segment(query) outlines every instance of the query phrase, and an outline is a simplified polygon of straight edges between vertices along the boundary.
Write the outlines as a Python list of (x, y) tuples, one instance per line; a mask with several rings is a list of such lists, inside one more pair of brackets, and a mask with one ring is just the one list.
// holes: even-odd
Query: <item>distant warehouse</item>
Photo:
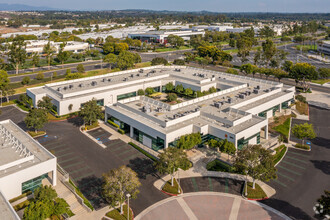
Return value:
[[(56, 112), (60, 115), (68, 114), (79, 110), (88, 100), (95, 99), (99, 105), (105, 106), (105, 120), (110, 120), (117, 124), (133, 138), (156, 151), (174, 145), (176, 140), (182, 135), (200, 132), (204, 141), (214, 138), (225, 139), (234, 143), (239, 150), (247, 144), (259, 144), (262, 139), (268, 139), (268, 119), (274, 116), (275, 112), (288, 108), (294, 97), (294, 87), (285, 86), (281, 83), (211, 71), (183, 66), (156, 66), (145, 68), (111, 73), (104, 75), (50, 84), (40, 87), (27, 89), (28, 96), (32, 98), (34, 107), (42, 97), (47, 96), (51, 98)], [(162, 95), (168, 83), (175, 85), (181, 85), (185, 89), (189, 88), (196, 92), (196, 97), (182, 100), (174, 105), (157, 97), (138, 95), (138, 90), (150, 88)], [(197, 97), (197, 92), (208, 91), (212, 89), (212, 93)]]
[(181, 37), (185, 40), (191, 40), (189, 39), (193, 36), (200, 35), (204, 36), (205, 34), (205, 32), (204, 31), (192, 30), (187, 30), (183, 31), (152, 31), (141, 33), (128, 34), (128, 36), (129, 38), (141, 40), (142, 42), (155, 43), (167, 43), (167, 37), (170, 35), (175, 35)]

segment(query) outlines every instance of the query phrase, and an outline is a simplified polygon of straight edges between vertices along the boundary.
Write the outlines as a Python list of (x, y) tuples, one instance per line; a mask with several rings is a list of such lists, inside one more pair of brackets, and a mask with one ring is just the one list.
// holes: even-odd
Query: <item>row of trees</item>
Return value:
[(125, 70), (133, 67), (135, 63), (137, 63), (141, 62), (141, 58), (139, 54), (138, 53), (134, 53), (127, 51), (121, 51), (118, 56), (112, 53), (107, 54), (103, 59), (103, 61), (110, 64), (110, 69), (113, 67), (117, 67), (121, 70)]

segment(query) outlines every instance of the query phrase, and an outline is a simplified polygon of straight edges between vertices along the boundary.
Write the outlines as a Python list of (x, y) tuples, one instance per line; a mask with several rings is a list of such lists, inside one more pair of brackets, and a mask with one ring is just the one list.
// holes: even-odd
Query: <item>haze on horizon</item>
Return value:
[(55, 9), (68, 10), (111, 10), (134, 9), (166, 10), (175, 11), (201, 11), (203, 10), (215, 12), (275, 12), (290, 13), (288, 12), (301, 13), (305, 12), (312, 13), (330, 13), (330, 0), (206, 0), (202, 1), (198, 0), (168, 0), (164, 1), (156, 0), (142, 0), (138, 1), (134, 0), (58, 0), (0, 0), (0, 3), (15, 4), (22, 4), (39, 7), (41, 6), (50, 7)]

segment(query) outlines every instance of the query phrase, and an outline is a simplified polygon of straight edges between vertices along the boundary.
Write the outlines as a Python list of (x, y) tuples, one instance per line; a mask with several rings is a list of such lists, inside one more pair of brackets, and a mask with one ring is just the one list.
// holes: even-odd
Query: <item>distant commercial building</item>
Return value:
[(0, 187), (0, 219), (16, 219), (14, 213), (11, 218), (7, 218), (11, 211), (4, 200), (9, 200), (18, 196), (30, 190), (32, 191), (41, 185), (43, 179), (48, 178), (54, 187), (56, 183), (57, 158), (53, 155), (23, 130), (10, 120), (6, 120), (0, 122)]
[[(152, 149), (157, 150), (173, 145), (180, 136), (191, 133), (200, 132), (204, 141), (211, 138), (226, 139), (234, 144), (239, 149), (248, 144), (259, 144), (262, 139), (268, 139), (268, 118), (272, 117), (276, 112), (289, 107), (294, 97), (294, 87), (285, 86), (281, 83), (257, 79), (218, 72), (181, 66), (156, 66), (139, 69), (130, 70), (92, 77), (56, 83), (48, 84), (42, 87), (27, 89), (27, 95), (31, 97), (34, 105), (44, 96), (50, 97), (58, 114), (62, 115), (79, 110), (82, 105), (93, 98), (100, 105), (105, 106), (105, 120), (109, 119), (116, 123), (132, 137)], [(213, 87), (218, 91), (207, 95), (187, 100), (184, 100), (180, 103), (172, 105), (158, 99), (145, 96), (138, 96), (138, 90), (150, 87), (159, 92), (165, 91), (165, 85), (170, 82), (197, 91), (206, 91)]]
[(318, 49), (317, 47), (318, 52), (326, 55), (330, 55), (330, 40), (325, 40), (327, 41), (323, 41), (319, 44), (318, 45)]
[(201, 30), (216, 31), (223, 32), (221, 31), (226, 31), (228, 29), (232, 29), (233, 27), (234, 26), (224, 25), (215, 25), (211, 26), (196, 26), (192, 27), (192, 30)]
[[(50, 42), (51, 45), (55, 50), (57, 54), (60, 50), (60, 46), (62, 43), (63, 42), (58, 42), (43, 40), (27, 40), (26, 43), (26, 52), (29, 54), (36, 52), (42, 55), (44, 46)], [(88, 49), (89, 48), (89, 44), (85, 42), (72, 41), (68, 41), (67, 43), (66, 41), (66, 46), (64, 47), (64, 51), (69, 51), (75, 53), (82, 52)]]
[(174, 35), (182, 37), (185, 40), (191, 40), (189, 39), (193, 36), (200, 35), (204, 36), (206, 32), (202, 31), (184, 30), (182, 31), (151, 31), (143, 33), (138, 33), (128, 34), (128, 36), (129, 38), (141, 40), (142, 42), (146, 42), (151, 43), (151, 42), (156, 43), (167, 43), (167, 37), (170, 35)]

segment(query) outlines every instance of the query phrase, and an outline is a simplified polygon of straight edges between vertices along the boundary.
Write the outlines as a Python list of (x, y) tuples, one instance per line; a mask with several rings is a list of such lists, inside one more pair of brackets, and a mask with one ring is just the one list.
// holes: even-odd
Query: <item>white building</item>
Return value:
[[(57, 54), (60, 50), (60, 45), (64, 42), (58, 42), (43, 40), (27, 40), (26, 43), (26, 52), (29, 54), (36, 52), (42, 55), (44, 46), (50, 42), (51, 45), (55, 50)], [(64, 51), (69, 51), (75, 53), (81, 52), (86, 50), (89, 48), (89, 44), (85, 42), (72, 41), (68, 41), (67, 43), (66, 41), (66, 46), (64, 47)]]
[(326, 55), (330, 55), (330, 40), (324, 40), (326, 41), (322, 41), (322, 43), (318, 44), (318, 49), (317, 47), (318, 52)]
[(167, 37), (170, 35), (175, 35), (181, 37), (185, 40), (191, 40), (189, 39), (193, 36), (200, 35), (204, 36), (206, 32), (202, 31), (184, 30), (180, 30), (182, 31), (151, 31), (143, 33), (134, 33), (128, 34), (128, 36), (129, 38), (141, 40), (142, 42), (146, 42), (151, 43), (149, 42), (160, 43), (167, 43)]
[(0, 209), (0, 219), (12, 219), (10, 218), (3, 218), (3, 214), (7, 214), (1, 210), (5, 207), (5, 203), (1, 201), (5, 198), (5, 200), (9, 200), (18, 196), (30, 190), (32, 191), (41, 185), (42, 180), (45, 178), (49, 178), (54, 187), (56, 183), (57, 158), (53, 155), (23, 130), (10, 120), (6, 120), (0, 122), (0, 185)]
[[(247, 144), (260, 143), (260, 138), (268, 139), (268, 118), (272, 117), (275, 112), (288, 107), (294, 97), (294, 87), (288, 87), (280, 83), (245, 77), (218, 72), (199, 69), (182, 66), (156, 66), (135, 70), (130, 70), (92, 77), (50, 84), (40, 87), (28, 89), (26, 94), (33, 99), (34, 106), (44, 96), (49, 96), (53, 101), (54, 107), (60, 116), (77, 110), (86, 102), (94, 98), (99, 105), (105, 105), (105, 119), (110, 119), (119, 125), (129, 133), (131, 137), (136, 138), (142, 143), (156, 150), (162, 148), (170, 146), (182, 135), (197, 132), (203, 133), (203, 138), (215, 137), (233, 142), (238, 149)], [(171, 105), (159, 100), (137, 95), (137, 90), (151, 87), (158, 91), (165, 91), (165, 85), (170, 82), (197, 91), (203, 91), (208, 90), (212, 87), (216, 88), (217, 92), (201, 97), (192, 99), (175, 105)]]

